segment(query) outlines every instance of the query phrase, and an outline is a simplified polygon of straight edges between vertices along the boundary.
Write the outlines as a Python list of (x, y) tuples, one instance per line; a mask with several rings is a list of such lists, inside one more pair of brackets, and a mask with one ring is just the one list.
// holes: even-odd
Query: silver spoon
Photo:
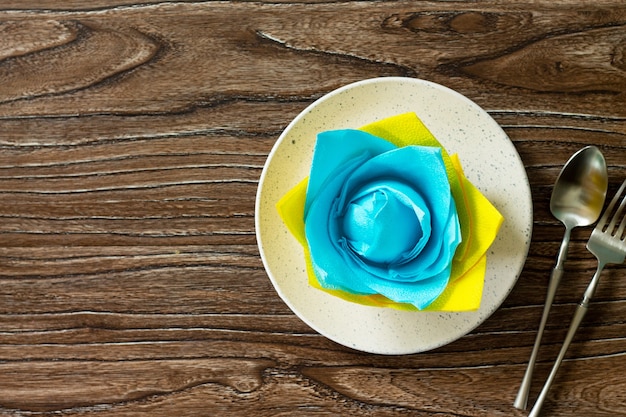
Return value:
[(559, 174), (552, 192), (550, 203), (550, 209), (553, 215), (565, 225), (565, 231), (558, 255), (556, 264), (551, 273), (547, 295), (538, 331), (528, 365), (518, 393), (513, 406), (519, 409), (526, 409), (533, 371), (543, 333), (555, 294), (563, 273), (563, 265), (566, 260), (571, 232), (574, 227), (590, 225), (597, 221), (601, 213), (608, 187), (608, 176), (605, 158), (599, 149), (594, 146), (587, 146), (574, 154), (567, 162)]

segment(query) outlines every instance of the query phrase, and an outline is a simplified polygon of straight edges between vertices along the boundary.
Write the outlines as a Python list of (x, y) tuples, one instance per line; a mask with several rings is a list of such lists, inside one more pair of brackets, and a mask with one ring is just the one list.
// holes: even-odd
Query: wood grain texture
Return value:
[[(525, 416), (511, 407), (536, 334), (549, 275), (564, 229), (548, 212), (553, 181), (570, 155), (588, 143), (598, 145), (607, 157), (612, 193), (626, 175), (626, 8), (622, 1), (364, 1), (180, 2), (107, 0), (61, 1), (0, 1), (0, 416), (203, 416)], [(528, 172), (534, 207), (534, 229), (529, 257), (516, 288), (492, 317), (468, 335), (444, 347), (417, 355), (383, 356), (361, 353), (338, 345), (317, 334), (296, 317), (275, 293), (259, 258), (254, 229), (254, 199), (262, 167), (278, 135), (301, 110), (325, 93), (350, 82), (378, 76), (407, 76), (427, 79), (453, 88), (483, 106), (510, 136)], [(608, 266), (590, 310), (569, 351), (544, 409), (546, 416), (626, 416), (626, 336), (626, 266)], [(559, 289), (540, 352), (531, 399), (535, 397), (557, 353), (574, 309), (595, 267), (595, 259), (585, 250), (588, 228), (574, 231), (564, 286)]]

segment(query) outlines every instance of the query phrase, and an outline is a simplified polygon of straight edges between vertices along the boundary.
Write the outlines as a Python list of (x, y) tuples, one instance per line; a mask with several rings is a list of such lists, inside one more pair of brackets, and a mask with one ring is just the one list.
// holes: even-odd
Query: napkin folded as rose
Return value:
[(316, 143), (310, 175), (288, 192), (277, 204), (279, 214), (290, 231), (303, 246), (309, 280), (312, 286), (352, 302), (369, 305), (407, 310), (465, 311), (477, 309), (480, 305), (486, 267), (486, 253), (495, 238), (504, 218), (493, 206), (465, 177), (457, 155), (450, 156), (414, 113), (406, 113), (367, 125), (358, 130), (338, 130), (319, 133)]

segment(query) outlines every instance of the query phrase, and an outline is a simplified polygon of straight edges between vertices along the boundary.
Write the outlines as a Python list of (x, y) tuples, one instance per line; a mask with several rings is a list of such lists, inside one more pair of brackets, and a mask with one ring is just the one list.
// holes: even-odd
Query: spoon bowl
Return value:
[(607, 167), (604, 157), (598, 148), (594, 146), (588, 146), (575, 153), (562, 170), (558, 177), (551, 196), (550, 207), (551, 213), (567, 227), (587, 226), (596, 222), (600, 215), (605, 199), (608, 183)]
[(591, 225), (597, 221), (603, 208), (608, 186), (608, 175), (606, 161), (600, 150), (594, 146), (587, 146), (574, 154), (567, 162), (557, 178), (550, 200), (550, 209), (553, 216), (564, 224), (565, 231), (555, 266), (552, 271), (550, 278), (547, 295), (540, 324), (528, 365), (515, 401), (514, 406), (519, 409), (526, 409), (534, 365), (536, 361), (539, 348), (551, 306), (563, 273), (563, 267), (567, 254), (571, 232), (574, 227)]

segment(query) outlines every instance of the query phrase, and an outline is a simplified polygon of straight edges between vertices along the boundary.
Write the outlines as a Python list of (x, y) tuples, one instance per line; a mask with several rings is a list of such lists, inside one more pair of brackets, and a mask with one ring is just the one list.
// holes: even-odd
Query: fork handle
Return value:
[(527, 417), (538, 417), (542, 406), (547, 396), (549, 390), (556, 375), (562, 361), (570, 344), (588, 309), (588, 302), (586, 303), (581, 302), (577, 307), (564, 342), (562, 347), (550, 373), (541, 391), (535, 404)]

